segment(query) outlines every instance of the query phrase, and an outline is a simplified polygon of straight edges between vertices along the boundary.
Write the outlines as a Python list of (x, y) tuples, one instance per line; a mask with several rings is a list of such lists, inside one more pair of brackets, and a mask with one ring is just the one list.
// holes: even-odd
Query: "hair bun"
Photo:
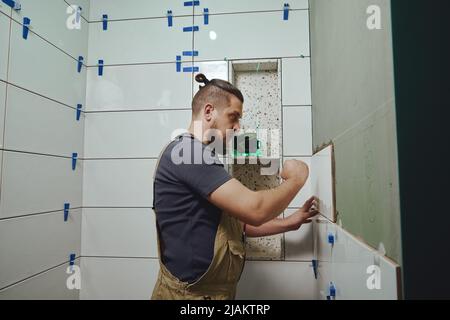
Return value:
[(209, 81), (204, 74), (200, 73), (195, 76), (195, 80), (200, 83), (203, 83), (205, 86), (209, 84), (210, 83), (210, 79)]

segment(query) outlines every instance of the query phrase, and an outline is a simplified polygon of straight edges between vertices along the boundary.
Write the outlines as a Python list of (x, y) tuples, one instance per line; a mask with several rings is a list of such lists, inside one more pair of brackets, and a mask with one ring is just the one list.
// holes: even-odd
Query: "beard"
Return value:
[(209, 144), (208, 145), (218, 154), (222, 155), (226, 155), (227, 153), (228, 147), (228, 142), (227, 137), (223, 135), (221, 130), (218, 129), (217, 123), (215, 120), (211, 127), (211, 129), (214, 133), (212, 136), (208, 137)]

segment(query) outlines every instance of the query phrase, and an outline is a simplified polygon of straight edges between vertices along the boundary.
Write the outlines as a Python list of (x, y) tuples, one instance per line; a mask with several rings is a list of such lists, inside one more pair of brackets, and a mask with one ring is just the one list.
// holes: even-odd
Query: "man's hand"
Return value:
[(291, 215), (285, 219), (288, 224), (289, 230), (298, 230), (302, 224), (312, 223), (311, 217), (312, 218), (320, 212), (317, 209), (317, 198), (313, 196), (304, 203), (303, 207), (299, 209)]
[(309, 175), (309, 169), (307, 165), (307, 164), (300, 160), (288, 160), (284, 162), (282, 172), (281, 170), (280, 176), (282, 179), (287, 180), (292, 179), (296, 179), (300, 182), (302, 186), (304, 185)]

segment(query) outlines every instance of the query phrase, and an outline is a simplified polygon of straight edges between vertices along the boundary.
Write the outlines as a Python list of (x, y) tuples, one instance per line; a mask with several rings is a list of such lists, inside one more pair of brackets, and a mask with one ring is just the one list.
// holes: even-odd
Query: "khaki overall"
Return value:
[[(171, 274), (169, 270), (165, 267), (161, 259), (161, 253), (164, 249), (163, 244), (160, 239), (160, 230), (156, 222), (157, 229), (158, 250), (160, 269), (151, 300), (226, 300), (235, 298), (237, 284), (240, 278), (245, 262), (245, 250), (244, 241), (245, 237), (241, 223), (236, 219), (222, 211), (221, 220), (215, 238), (213, 258), (207, 270), (196, 282), (192, 283), (183, 282)], [(155, 169), (157, 169), (163, 152), (161, 152)], [(158, 211), (154, 207), (155, 217)]]

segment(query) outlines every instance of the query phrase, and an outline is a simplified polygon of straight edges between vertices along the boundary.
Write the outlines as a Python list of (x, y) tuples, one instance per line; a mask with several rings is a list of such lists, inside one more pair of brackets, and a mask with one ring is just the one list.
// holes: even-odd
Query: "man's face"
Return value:
[[(231, 141), (234, 135), (240, 128), (240, 119), (242, 118), (243, 110), (243, 104), (238, 98), (234, 96), (230, 96), (230, 104), (228, 107), (224, 106), (221, 108), (216, 108), (214, 114), (213, 120), (211, 125), (211, 129), (215, 129), (220, 132), (220, 137), (216, 137), (216, 139), (221, 139), (223, 147), (225, 153), (227, 144)], [(216, 142), (219, 143), (219, 141)]]

